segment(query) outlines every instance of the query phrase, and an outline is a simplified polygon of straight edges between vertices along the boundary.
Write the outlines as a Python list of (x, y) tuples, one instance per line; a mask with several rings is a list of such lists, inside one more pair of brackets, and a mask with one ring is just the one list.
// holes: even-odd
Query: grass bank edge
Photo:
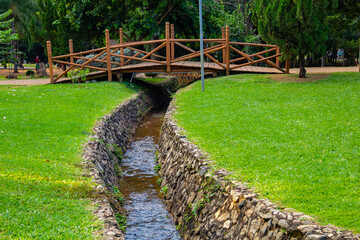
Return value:
[[(279, 166), (279, 170), (273, 170), (268, 160), (274, 161), (270, 156), (279, 150), (286, 152), (276, 157), (285, 159), (273, 163), (286, 166), (285, 173), (290, 179), (283, 179), (275, 174), (263, 172), (248, 172), (244, 173), (234, 170), (245, 167), (242, 165), (238, 165), (227, 154), (243, 154), (232, 149), (238, 147), (237, 132), (249, 135), (249, 133), (236, 126), (237, 121), (226, 121), (233, 113), (241, 120), (246, 122), (251, 131), (266, 123), (275, 122), (277, 127), (287, 124), (281, 119), (290, 115), (296, 111), (283, 112), (281, 103), (284, 102), (286, 106), (295, 106), (300, 115), (295, 117), (302, 125), (311, 114), (311, 109), (304, 107), (304, 103), (313, 103), (313, 107), (328, 111), (340, 111), (341, 119), (350, 121), (345, 124), (326, 112), (325, 116), (329, 115), (328, 118), (320, 117), (324, 122), (337, 121), (337, 127), (343, 130), (348, 126), (355, 126), (351, 131), (335, 131), (335, 138), (344, 133), (353, 134), (359, 133), (358, 120), (358, 106), (360, 80), (359, 73), (344, 73), (340, 74), (332, 74), (328, 77), (320, 81), (310, 82), (279, 82), (264, 75), (239, 75), (207, 80), (205, 93), (201, 93), (199, 82), (179, 91), (175, 97), (176, 112), (175, 119), (186, 130), (185, 134), (190, 140), (201, 148), (216, 165), (215, 170), (223, 168), (227, 169), (235, 180), (243, 182), (248, 182), (255, 192), (261, 193), (261, 198), (267, 198), (281, 206), (293, 208), (316, 217), (317, 221), (323, 224), (330, 223), (355, 232), (360, 232), (360, 223), (358, 219), (360, 213), (357, 209), (360, 202), (360, 190), (356, 182), (359, 178), (359, 172), (356, 168), (360, 161), (344, 162), (350, 166), (349, 174), (351, 179), (343, 183), (341, 177), (348, 173), (337, 160), (337, 156), (347, 154), (346, 149), (350, 149), (354, 157), (359, 157), (359, 142), (351, 143), (342, 149), (336, 149), (337, 153), (326, 153), (329, 159), (311, 159), (319, 154), (318, 148), (312, 151), (299, 162), (306, 161), (323, 175), (322, 164), (332, 164), (339, 168), (338, 172), (330, 173), (334, 171), (334, 167), (326, 168), (329, 174), (335, 174), (333, 178), (303, 175), (304, 178), (315, 177), (315, 181), (307, 181), (302, 182), (296, 172), (301, 170), (297, 169), (289, 170), (294, 164), (297, 154), (305, 154), (294, 147), (290, 147), (287, 154), (284, 147), (289, 139), (280, 134), (270, 137), (271, 133), (264, 128), (265, 134), (261, 134), (261, 130), (256, 132), (262, 140), (251, 145), (255, 150), (259, 150), (259, 145), (269, 145), (275, 149), (268, 152), (260, 151), (258, 156), (249, 150), (245, 155), (257, 160), (273, 171), (278, 171), (278, 175), (282, 175), (285, 167)], [(325, 184), (326, 190), (335, 192), (330, 194), (319, 192), (326, 197), (334, 197), (344, 195), (347, 190), (352, 199), (337, 198), (333, 201), (324, 201), (324, 206), (309, 207), (312, 191), (317, 191), (316, 186), (308, 185), (317, 181), (329, 181), (329, 179), (335, 181), (338, 188), (333, 189), (331, 184)], [(285, 195), (289, 187), (295, 188), (295, 192), (304, 191), (301, 185), (307, 189), (304, 195), (295, 196), (296, 200), (289, 200)], [(253, 108), (253, 113), (247, 110), (245, 114), (254, 114), (253, 118), (244, 119), (235, 109), (240, 108), (246, 110), (241, 104), (249, 104), (248, 109)], [(306, 141), (302, 140), (302, 132), (289, 132), (295, 136), (295, 144), (301, 142), (306, 145)], [(305, 137), (312, 145), (323, 144), (323, 150), (328, 148), (322, 141), (316, 142), (307, 133)], [(323, 136), (330, 133), (326, 130), (327, 125), (318, 129)], [(246, 162), (247, 167), (258, 167), (255, 160)], [(267, 187), (276, 189), (276, 194), (262, 186), (264, 178)], [(348, 115), (339, 109), (346, 107), (354, 116)], [(274, 108), (281, 113), (271, 117), (271, 108)], [(218, 148), (226, 148), (229, 152), (214, 148), (213, 142), (219, 143)], [(224, 102), (230, 105), (233, 101), (237, 101), (233, 108), (224, 106)], [(272, 144), (276, 138), (280, 138), (280, 145)], [(284, 119), (290, 122), (287, 132), (295, 118)], [(241, 142), (246, 145), (252, 139), (248, 138)], [(218, 141), (216, 134), (222, 137), (226, 141)], [(226, 145), (229, 141), (234, 145), (231, 149)], [(237, 131), (229, 135), (228, 131), (232, 128)], [(221, 113), (222, 118), (218, 119), (215, 112)], [(341, 206), (343, 202), (347, 202), (348, 208)], [(310, 124), (316, 124), (316, 119), (312, 119)], [(215, 124), (222, 124), (224, 128), (219, 128)], [(275, 127), (270, 125), (270, 129), (276, 132)], [(247, 97), (251, 98), (252, 102), (246, 102)], [(340, 106), (334, 106), (334, 99)], [(256, 122), (256, 124), (250, 124), (248, 120)], [(328, 106), (322, 108), (319, 103)], [(296, 156), (291, 159), (287, 155), (291, 155)], [(309, 116), (302, 116), (304, 111)], [(333, 105), (333, 109), (325, 110)], [(234, 89), (240, 92), (234, 94)], [(263, 116), (270, 116), (262, 120)], [(277, 94), (273, 97), (270, 93)], [(329, 128), (334, 128), (330, 123)], [(331, 141), (330, 147), (334, 147)], [(352, 108), (351, 104), (357, 107)], [(315, 101), (320, 99), (320, 103)], [(304, 129), (296, 126), (300, 130)], [(228, 132), (224, 136), (223, 132)], [(257, 88), (255, 92), (253, 88)]]
[(83, 145), (87, 142), (95, 124), (122, 102), (134, 96), (138, 91), (122, 84), (116, 83), (82, 84), (82, 88), (62, 84), (54, 85), (23, 87), (12, 87), (0, 89), (0, 94), (3, 101), (0, 105), (2, 126), (0, 136), (1, 140), (0, 149), (0, 176), (2, 180), (0, 186), (0, 206), (1, 210), (0, 219), (0, 237), (11, 239), (22, 238), (75, 239), (88, 239), (97, 238), (91, 234), (101, 227), (89, 209), (95, 208), (90, 205), (92, 197), (92, 184), (89, 178), (82, 176), (82, 171), (78, 166), (81, 161)]

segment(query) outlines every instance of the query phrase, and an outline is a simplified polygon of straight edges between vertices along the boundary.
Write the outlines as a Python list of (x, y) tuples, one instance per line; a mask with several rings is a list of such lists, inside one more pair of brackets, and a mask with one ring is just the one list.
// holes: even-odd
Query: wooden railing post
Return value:
[[(276, 57), (276, 65), (279, 69), (280, 66), (279, 59), (279, 57)], [(279, 55), (280, 53), (280, 49), (278, 45), (276, 48), (276, 54)]]
[(171, 65), (170, 67), (171, 61), (171, 54), (170, 37), (170, 23), (168, 22), (167, 21), (165, 25), (166, 29), (166, 58), (167, 68), (167, 72), (170, 73), (171, 71)]
[(230, 27), (228, 26), (226, 26), (226, 34), (225, 32), (226, 38), (226, 75), (229, 75), (230, 71)]
[(48, 61), (49, 65), (50, 79), (50, 83), (54, 84), (55, 83), (54, 78), (53, 67), (52, 58), (52, 54), (51, 41), (47, 41), (47, 47)]
[[(120, 38), (119, 41), (120, 45), (124, 44), (123, 43), (123, 28), (120, 28), (119, 31)], [(120, 55), (124, 55), (124, 49), (122, 46), (120, 49)], [(121, 65), (123, 68), (124, 64), (124, 59), (125, 58), (121, 57)]]
[[(171, 42), (171, 60), (174, 60), (175, 58), (175, 43), (173, 42)], [(175, 39), (174, 24), (171, 24), (171, 38), (172, 40)]]
[(106, 42), (106, 47), (107, 65), (108, 77), (108, 81), (112, 81), (112, 77), (111, 64), (111, 56), (110, 45), (110, 41), (109, 30), (107, 29), (105, 30)]
[(285, 73), (288, 74), (290, 73), (289, 69), (290, 71), (290, 60), (287, 56), (285, 66)]
[[(71, 38), (69, 41), (69, 49), (70, 55), (72, 55), (74, 53), (73, 50), (73, 41)], [(73, 56), (70, 56), (70, 62), (73, 63), (74, 63), (74, 57)]]
[[(227, 63), (226, 62), (226, 50), (224, 49), (222, 50), (223, 58), (223, 64)], [(225, 39), (226, 38), (225, 31), (225, 27), (222, 27), (222, 39)], [(226, 41), (223, 43), (226, 44)]]

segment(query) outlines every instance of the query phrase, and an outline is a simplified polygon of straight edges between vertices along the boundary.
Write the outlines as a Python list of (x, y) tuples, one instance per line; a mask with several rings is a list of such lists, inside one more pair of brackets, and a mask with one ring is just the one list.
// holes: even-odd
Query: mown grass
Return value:
[(93, 239), (92, 234), (100, 225), (91, 213), (92, 184), (88, 178), (82, 176), (81, 160), (82, 145), (87, 141), (92, 128), (99, 119), (124, 100), (132, 96), (136, 91), (118, 83), (93, 83), (91, 84), (82, 84), (82, 88), (70, 85), (50, 85), (27, 87), (1, 86), (0, 93), (0, 239)]
[(224, 168), (230, 171), (235, 179), (245, 182), (264, 197), (280, 203), (284, 206), (294, 208), (317, 217), (318, 222), (333, 224), (360, 233), (360, 87), (360, 73), (349, 73), (347, 74), (334, 74), (323, 80), (315, 82), (291, 83), (277, 82), (263, 75), (240, 75), (207, 80), (205, 93), (201, 93), (201, 86), (199, 81), (176, 94), (177, 113), (176, 118), (190, 139), (208, 153), (218, 169)]

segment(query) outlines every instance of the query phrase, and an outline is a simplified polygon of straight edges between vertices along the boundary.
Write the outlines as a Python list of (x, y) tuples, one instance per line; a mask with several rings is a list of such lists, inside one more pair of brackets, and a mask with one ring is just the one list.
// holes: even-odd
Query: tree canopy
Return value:
[(12, 24), (14, 23), (14, 19), (9, 16), (13, 13), (11, 12), (13, 11), (9, 10), (5, 12), (0, 14), (0, 45), (1, 49), (0, 52), (1, 62), (3, 62), (6, 67), (6, 63), (10, 62), (15, 56), (17, 52), (13, 49), (11, 45), (13, 41), (18, 40), (18, 34), (14, 33), (13, 31)]
[[(36, 55), (41, 55), (40, 51), (44, 51), (46, 40), (52, 40), (53, 55), (68, 53), (68, 39), (74, 39), (74, 51), (78, 51), (103, 46), (104, 42), (104, 30), (109, 28), (111, 39), (119, 39), (118, 29), (122, 26), (127, 41), (136, 41), (162, 38), (165, 34), (164, 25), (167, 21), (175, 24), (176, 37), (183, 38), (198, 38), (198, 0), (126, 0), (122, 1), (100, 0), (1, 0), (0, 9), (12, 9), (15, 26), (21, 40), (19, 46), (31, 56), (30, 50), (36, 49)], [(301, 71), (300, 76), (305, 76), (304, 61), (305, 55), (309, 54), (316, 58), (323, 55), (327, 49), (334, 51), (338, 48), (344, 48), (347, 54), (351, 54), (353, 60), (357, 55), (360, 20), (358, 14), (360, 7), (358, 0), (291, 0), (203, 0), (204, 34), (207, 38), (220, 38), (221, 26), (230, 26), (230, 38), (235, 41), (256, 42), (265, 42), (278, 45), (285, 51), (288, 57), (299, 60)]]
[(285, 51), (288, 57), (293, 57), (298, 56), (300, 68), (299, 77), (305, 77), (306, 72), (304, 64), (305, 55), (310, 52), (320, 57), (325, 52), (326, 46), (326, 41), (328, 38), (327, 27), (324, 21), (328, 15), (331, 8), (335, 6), (336, 1), (326, 0), (273, 0), (271, 1), (265, 0), (254, 1), (254, 14), (253, 19), (257, 27), (259, 32), (263, 39), (274, 44), (279, 45), (282, 50)]

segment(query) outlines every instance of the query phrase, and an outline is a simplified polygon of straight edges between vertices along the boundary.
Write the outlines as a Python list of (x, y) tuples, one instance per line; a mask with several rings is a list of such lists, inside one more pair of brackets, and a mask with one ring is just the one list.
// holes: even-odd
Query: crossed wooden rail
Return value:
[[(153, 67), (158, 71), (162, 68), (166, 73), (171, 73), (173, 68), (179, 68), (179, 63), (183, 63), (183, 71), (194, 71), (194, 67), (185, 65), (193, 62), (185, 62), (200, 56), (200, 51), (194, 50), (187, 45), (201, 41), (198, 39), (175, 39), (174, 24), (166, 23), (165, 39), (133, 42), (123, 42), (124, 36), (122, 27), (119, 30), (120, 44), (110, 45), (110, 41), (109, 30), (105, 30), (106, 43), (106, 47), (75, 53), (73, 51), (73, 41), (69, 39), (69, 48), (70, 54), (57, 56), (52, 56), (51, 42), (47, 41), (47, 49), (49, 62), (50, 76), (51, 83), (54, 83), (67, 74), (70, 70), (80, 70), (86, 68), (102, 73), (107, 73), (109, 81), (112, 81), (112, 73), (115, 72), (129, 71), (130, 64), (137, 71), (141, 71), (141, 67), (146, 68), (142, 71), (153, 71), (149, 68)], [(218, 39), (204, 39), (205, 44), (214, 45), (204, 48), (204, 55), (216, 65), (213, 66), (218, 66), (216, 71), (224, 71), (227, 75), (232, 71), (243, 67), (260, 63), (265, 63), (271, 67), (275, 68), (284, 73), (289, 71), (289, 61), (286, 62), (286, 71), (279, 67), (279, 58), (282, 54), (278, 46), (274, 45), (236, 42), (230, 42), (230, 27), (222, 28), (222, 38)], [(53, 71), (53, 62), (70, 66), (55, 79)], [(251, 46), (267, 48), (267, 49), (250, 55), (242, 51), (242, 46)], [(188, 54), (176, 57), (175, 46), (189, 52)], [(89, 65), (94, 62), (103, 63), (107, 67), (98, 67)], [(159, 45), (148, 51), (143, 50), (145, 45)], [(217, 59), (212, 54), (221, 50), (223, 54), (217, 54), (222, 61)], [(82, 64), (76, 63), (74, 59), (81, 59), (86, 61)], [(125, 55), (123, 51), (126, 49), (131, 52), (132, 56)], [(158, 53), (164, 48), (166, 48), (164, 56)], [(147, 65), (136, 63), (134, 65), (133, 61), (137, 61), (141, 63), (148, 63)], [(230, 51), (236, 58), (230, 59)], [(89, 54), (95, 54), (90, 58), (85, 58)], [(112, 60), (111, 57), (115, 57), (119, 60)], [(269, 61), (274, 58), (276, 62)], [(264, 58), (264, 54), (269, 55)], [(272, 51), (273, 55), (269, 56)]]

